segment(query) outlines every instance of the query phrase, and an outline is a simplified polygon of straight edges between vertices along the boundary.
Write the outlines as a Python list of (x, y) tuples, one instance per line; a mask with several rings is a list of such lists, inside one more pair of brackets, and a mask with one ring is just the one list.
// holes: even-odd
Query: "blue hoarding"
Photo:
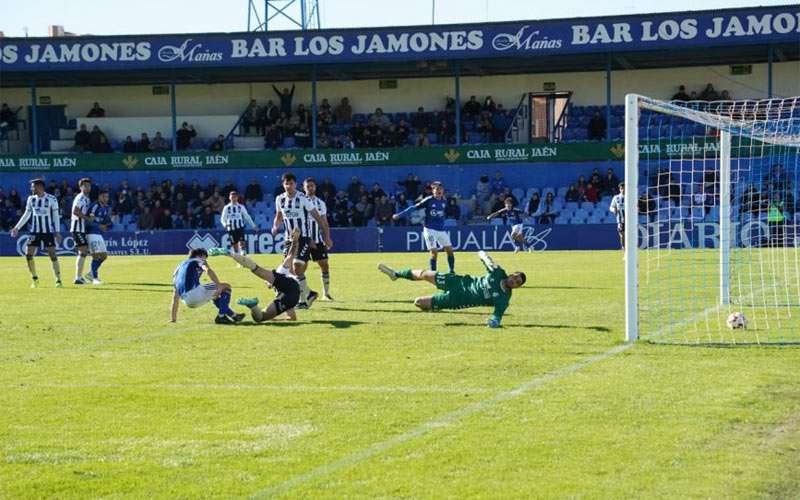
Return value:
[(796, 43), (800, 40), (800, 10), (796, 4), (778, 7), (734, 9), (715, 11), (504, 23), (368, 29), (322, 30), (310, 32), (240, 33), (62, 38), (58, 39), (0, 39), (0, 72), (59, 70), (120, 70), (150, 68), (188, 68), (327, 63), (347, 63), (436, 59), (491, 58), (616, 51), (697, 48), (743, 44)]

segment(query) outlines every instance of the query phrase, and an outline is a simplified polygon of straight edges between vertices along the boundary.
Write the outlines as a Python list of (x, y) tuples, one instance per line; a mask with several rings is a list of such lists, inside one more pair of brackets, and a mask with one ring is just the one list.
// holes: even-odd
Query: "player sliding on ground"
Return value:
[[(188, 258), (178, 265), (173, 275), (174, 294), (172, 299), (171, 314), (171, 322), (176, 322), (180, 300), (189, 308), (196, 308), (212, 301), (219, 311), (214, 323), (221, 324), (233, 324), (241, 321), (246, 316), (242, 313), (235, 313), (229, 306), (231, 295), (231, 286), (227, 283), (221, 282), (214, 271), (210, 267), (207, 262), (208, 252), (204, 249), (193, 249), (190, 253)], [(200, 279), (204, 271), (212, 281), (212, 283), (201, 284)]]
[(300, 298), (300, 285), (296, 276), (291, 273), (291, 267), (294, 262), (301, 244), (301, 232), (300, 228), (294, 228), (291, 233), (291, 242), (284, 260), (279, 268), (275, 270), (270, 270), (259, 267), (255, 262), (243, 255), (232, 252), (228, 252), (222, 248), (214, 248), (209, 251), (212, 256), (227, 255), (233, 259), (244, 268), (248, 269), (254, 274), (265, 281), (270, 287), (274, 288), (277, 294), (275, 300), (262, 310), (258, 308), (258, 298), (240, 298), (236, 303), (250, 308), (253, 320), (257, 322), (263, 322), (274, 318), (285, 312), (289, 320), (296, 320), (295, 310)]
[(431, 296), (417, 297), (413, 304), (424, 311), (437, 311), (445, 309), (458, 309), (482, 306), (493, 306), (494, 310), (486, 324), (493, 329), (499, 327), (504, 313), (509, 305), (513, 289), (521, 287), (526, 281), (526, 275), (520, 271), (509, 275), (491, 259), (491, 257), (482, 250), (479, 255), (481, 261), (487, 269), (487, 274), (480, 277), (462, 276), (451, 273), (447, 274), (424, 270), (406, 270), (396, 271), (383, 264), (378, 264), (378, 269), (389, 276), (393, 281), (399, 278), (415, 281), (428, 281), (443, 292)]

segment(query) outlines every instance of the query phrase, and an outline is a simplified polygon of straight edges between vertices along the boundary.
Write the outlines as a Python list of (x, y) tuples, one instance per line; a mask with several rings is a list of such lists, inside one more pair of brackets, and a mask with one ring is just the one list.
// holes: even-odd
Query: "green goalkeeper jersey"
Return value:
[(508, 276), (502, 268), (498, 267), (493, 270), (489, 270), (484, 276), (476, 277), (451, 274), (437, 273), (437, 287), (445, 292), (434, 296), (433, 305), (435, 309), (457, 309), (481, 306), (493, 306), (494, 310), (490, 318), (500, 323), (502, 316), (508, 307), (512, 293), (511, 290), (503, 290), (502, 283)]

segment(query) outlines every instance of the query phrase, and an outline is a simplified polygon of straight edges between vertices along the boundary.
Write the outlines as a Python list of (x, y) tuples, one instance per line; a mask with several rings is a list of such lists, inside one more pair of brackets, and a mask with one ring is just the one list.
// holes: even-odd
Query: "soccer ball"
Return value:
[(726, 322), (727, 326), (731, 329), (747, 329), (747, 320), (742, 312), (732, 312), (728, 317)]

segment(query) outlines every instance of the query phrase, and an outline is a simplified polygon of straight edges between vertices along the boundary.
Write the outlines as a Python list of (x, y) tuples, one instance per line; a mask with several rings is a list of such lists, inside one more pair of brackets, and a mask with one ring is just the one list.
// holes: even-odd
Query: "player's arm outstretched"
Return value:
[(505, 207), (504, 207), (500, 209), (488, 215), (487, 214), (486, 220), (490, 220), (501, 215), (507, 211)]
[(244, 205), (243, 204), (241, 209), (242, 213), (242, 216), (245, 220), (252, 228), (253, 230), (258, 231), (258, 227), (254, 220), (252, 218)]
[(431, 197), (430, 196), (421, 200), (417, 203), (409, 206), (400, 212), (397, 213), (392, 216), (392, 219), (396, 221), (404, 217), (417, 210), (424, 208), (428, 201)]
[(486, 268), (490, 272), (495, 270), (499, 268), (499, 267), (493, 260), (485, 251), (481, 250), (478, 254), (479, 258)]

